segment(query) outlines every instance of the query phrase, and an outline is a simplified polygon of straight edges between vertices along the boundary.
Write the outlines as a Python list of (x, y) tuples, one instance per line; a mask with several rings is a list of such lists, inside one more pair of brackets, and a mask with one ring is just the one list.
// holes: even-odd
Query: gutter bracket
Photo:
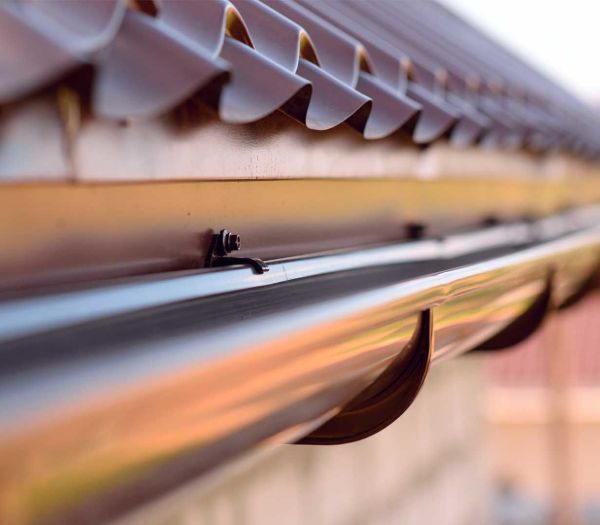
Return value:
[(529, 338), (532, 335), (541, 327), (546, 318), (547, 314), (551, 308), (552, 290), (552, 276), (549, 276), (544, 291), (531, 305), (524, 314), (518, 317), (498, 333), (471, 350), (471, 352), (494, 352), (512, 348)]
[(259, 275), (269, 271), (269, 266), (263, 261), (257, 258), (228, 256), (231, 252), (239, 250), (241, 246), (241, 239), (239, 235), (232, 233), (224, 229), (217, 234), (213, 234), (205, 262), (205, 267), (209, 268), (236, 265), (250, 265)]
[(380, 431), (392, 423), (404, 413), (414, 401), (422, 386), (429, 369), (433, 350), (433, 331), (432, 310), (421, 311), (418, 326), (412, 339), (383, 373), (368, 387), (361, 392), (353, 399), (336, 415), (297, 443), (304, 444), (330, 445), (348, 443), (364, 439)]

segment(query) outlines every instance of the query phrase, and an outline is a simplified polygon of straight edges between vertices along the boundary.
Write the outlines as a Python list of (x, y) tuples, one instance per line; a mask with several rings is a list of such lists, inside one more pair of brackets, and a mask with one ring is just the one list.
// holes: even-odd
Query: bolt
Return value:
[(225, 245), (226, 249), (230, 252), (239, 250), (241, 246), (241, 239), (239, 235), (232, 233), (227, 233), (224, 240)]
[(427, 230), (427, 226), (425, 224), (421, 223), (414, 222), (410, 222), (405, 225), (405, 234), (408, 240), (419, 240), (424, 238), (426, 234)]
[(497, 226), (501, 224), (501, 221), (497, 216), (491, 215), (484, 217), (482, 221), (482, 226), (485, 227), (493, 227)]
[(218, 237), (217, 252), (222, 256), (226, 255), (232, 252), (240, 249), (241, 245), (241, 239), (239, 235), (232, 233), (227, 230), (221, 230)]

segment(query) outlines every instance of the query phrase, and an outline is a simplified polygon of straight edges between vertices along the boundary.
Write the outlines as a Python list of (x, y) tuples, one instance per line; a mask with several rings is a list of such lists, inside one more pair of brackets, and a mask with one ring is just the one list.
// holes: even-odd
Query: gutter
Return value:
[(118, 517), (245, 454), (252, 454), (284, 442), (334, 444), (365, 438), (395, 420), (414, 401), (431, 365), (471, 350), (506, 347), (518, 340), (505, 335), (520, 321), (520, 337), (525, 337), (540, 325), (548, 308), (569, 304), (587, 285), (598, 266), (600, 251), (600, 210), (589, 207), (539, 221), (492, 227), (461, 235), (290, 260), (269, 261), (269, 272), (260, 275), (243, 266), (164, 275), (159, 278), (123, 280), (111, 284), (6, 300), (0, 306), (0, 523), (102, 523)]

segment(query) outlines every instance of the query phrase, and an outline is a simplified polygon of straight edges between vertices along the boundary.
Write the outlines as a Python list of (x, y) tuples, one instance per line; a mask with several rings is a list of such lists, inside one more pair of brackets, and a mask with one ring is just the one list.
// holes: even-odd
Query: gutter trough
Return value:
[(44, 293), (0, 301), (0, 522), (9, 524), (102, 523), (124, 515), (188, 482), (202, 477), (237, 458), (284, 443), (337, 444), (368, 437), (396, 419), (412, 404), (432, 364), (475, 349), (502, 349), (529, 335), (539, 326), (548, 310), (572, 303), (590, 283), (600, 260), (600, 209), (585, 208), (538, 221), (496, 226), (454, 236), (288, 260), (269, 261), (269, 271), (261, 275), (244, 266), (172, 274)]

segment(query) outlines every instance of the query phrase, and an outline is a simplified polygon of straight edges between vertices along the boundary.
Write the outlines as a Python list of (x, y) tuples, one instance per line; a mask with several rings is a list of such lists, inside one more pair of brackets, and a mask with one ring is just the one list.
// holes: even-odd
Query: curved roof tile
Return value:
[(137, 11), (123, 0), (66, 0), (62, 2), (25, 0), (0, 5), (0, 104), (11, 102), (51, 85), (78, 68), (91, 67), (95, 72), (91, 88), (92, 110), (104, 118), (150, 118), (168, 111), (215, 84), (210, 99), (224, 122), (243, 123), (259, 119), (279, 109), (317, 131), (348, 123), (368, 139), (380, 139), (401, 129), (410, 133), (415, 143), (426, 144), (445, 135), (455, 145), (485, 144), (512, 148), (525, 146), (537, 151), (561, 148), (586, 156), (600, 156), (600, 119), (582, 103), (434, 1), (412, 2), (343, 0), (207, 0), (200, 2), (165, 0), (156, 4), (156, 14)]

